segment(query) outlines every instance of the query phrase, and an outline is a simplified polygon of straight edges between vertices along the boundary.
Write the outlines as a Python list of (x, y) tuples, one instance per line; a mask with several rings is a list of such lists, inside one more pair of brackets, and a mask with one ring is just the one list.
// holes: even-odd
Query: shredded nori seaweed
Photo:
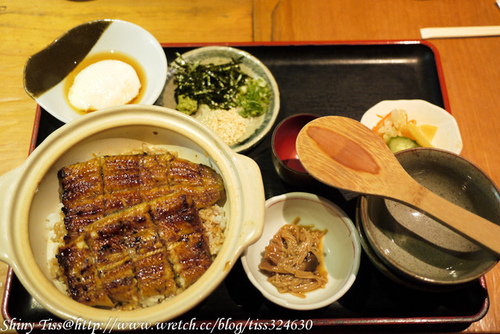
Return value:
[[(222, 64), (202, 64), (199, 62), (190, 63), (184, 60), (180, 54), (177, 54), (178, 57), (175, 62), (178, 66), (178, 70), (175, 74), (174, 83), (176, 85), (174, 97), (177, 103), (185, 101), (196, 101), (199, 106), (203, 104), (207, 105), (211, 110), (218, 109), (228, 110), (235, 107), (241, 106), (240, 116), (244, 117), (256, 117), (265, 113), (270, 99), (271, 93), (263, 79), (259, 78), (255, 79), (243, 72), (240, 65), (242, 62), (243, 57), (237, 58), (232, 58), (230, 62)], [(190, 108), (181, 111), (189, 114), (195, 111)]]
[(226, 110), (238, 106), (237, 99), (240, 87), (244, 86), (250, 77), (241, 71), (240, 65), (242, 61), (242, 58), (233, 59), (228, 63), (216, 65), (214, 64), (187, 63), (180, 55), (176, 62), (179, 67), (175, 75), (174, 82), (177, 86), (175, 90), (175, 98), (178, 103), (178, 96), (186, 96), (194, 100), (198, 101), (198, 104), (205, 104), (212, 109), (222, 109)]

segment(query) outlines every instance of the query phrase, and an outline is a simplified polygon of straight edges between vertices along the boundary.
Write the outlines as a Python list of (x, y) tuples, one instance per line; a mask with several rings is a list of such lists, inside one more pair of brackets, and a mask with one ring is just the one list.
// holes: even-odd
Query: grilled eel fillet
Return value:
[(196, 206), (189, 195), (176, 192), (169, 195), (136, 205), (109, 215), (86, 226), (83, 232), (69, 243), (60, 247), (57, 257), (64, 274), (70, 296), (77, 301), (91, 306), (133, 308), (150, 298), (167, 298), (176, 294), (190, 285), (204, 273), (212, 262), (207, 240)]
[(58, 175), (62, 188), (62, 200), (65, 226), (68, 233), (65, 238), (67, 244), (81, 234), (86, 226), (108, 215), (128, 207), (175, 192), (179, 192), (190, 195), (198, 208), (210, 206), (225, 196), (224, 186), (221, 176), (210, 167), (179, 158), (170, 153), (160, 154), (145, 154), (106, 156), (98, 157), (89, 161), (64, 167), (58, 171)]

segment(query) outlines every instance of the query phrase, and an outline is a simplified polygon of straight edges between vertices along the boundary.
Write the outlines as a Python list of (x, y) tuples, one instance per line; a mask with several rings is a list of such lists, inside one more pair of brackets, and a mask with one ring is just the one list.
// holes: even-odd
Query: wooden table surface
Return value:
[[(165, 1), (109, 0), (79, 1), (49, 0), (5, 0), (0, 3), (0, 176), (19, 165), (27, 158), (34, 119), (36, 103), (24, 92), (22, 75), (24, 63), (29, 56), (40, 50), (68, 29), (90, 20), (105, 18), (121, 19), (135, 23), (150, 31), (161, 43), (203, 42), (212, 43), (266, 41), (356, 41), (379, 40), (420, 40), (420, 29), (426, 27), (475, 26), (500, 25), (500, 11), (493, 0), (312, 0), (175, 0)], [(464, 143), (462, 155), (477, 164), (499, 185), (500, 181), (500, 114), (500, 37), (437, 39), (431, 40), (440, 55), (451, 110), (460, 127)], [(483, 319), (471, 325), (465, 332), (488, 333), (500, 332), (500, 267), (496, 266), (486, 277), (491, 303), (490, 310)], [(7, 270), (6, 264), (0, 264), (0, 285), (2, 294)]]

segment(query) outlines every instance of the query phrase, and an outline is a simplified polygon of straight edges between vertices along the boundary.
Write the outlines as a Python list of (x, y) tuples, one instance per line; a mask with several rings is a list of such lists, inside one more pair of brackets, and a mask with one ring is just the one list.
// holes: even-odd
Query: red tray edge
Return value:
[[(441, 63), (439, 52), (433, 44), (425, 40), (375, 40), (373, 41), (302, 41), (258, 42), (199, 43), (160, 43), (162, 47), (166, 48), (171, 47), (199, 47), (213, 45), (223, 45), (236, 47), (249, 46), (269, 46), (334, 45), (407, 45), (417, 44), (424, 45), (430, 48), (435, 56), (438, 75), (440, 82), (441, 91), (443, 98), (444, 108), (451, 113), (448, 95), (444, 78), (444, 72)], [(404, 325), (417, 324), (472, 323), (478, 321), (484, 317), (488, 311), (490, 304), (488, 294), (479, 312), (475, 315), (463, 317), (455, 317), (451, 316), (441, 317), (431, 317), (389, 318), (390, 317), (368, 318), (347, 318), (325, 319), (313, 319), (314, 326), (353, 325)], [(12, 318), (7, 309), (12, 281), (13, 270), (9, 266), (4, 292), (1, 309), (4, 320), (12, 324), (23, 325), (21, 319)], [(35, 149), (40, 123), (41, 111), (41, 107), (37, 104), (33, 129), (30, 143), (29, 154)], [(488, 292), (486, 281), (484, 277), (479, 278), (482, 287)], [(44, 324), (40, 323), (34, 323), (34, 329), (42, 329)], [(264, 322), (271, 320), (258, 320)], [(237, 323), (240, 321), (233, 321)]]
[[(478, 321), (484, 317), (488, 311), (490, 305), (489, 298), (485, 298), (483, 305), (478, 313), (470, 316), (461, 317), (455, 316), (423, 317), (409, 317), (405, 318), (397, 317), (350, 318), (319, 318), (311, 319), (314, 326), (370, 326), (375, 325), (379, 326), (396, 325), (413, 325), (417, 324), (421, 325), (442, 324), (469, 324)], [(4, 321), (6, 321), (14, 328), (25, 328), (26, 324), (22, 319), (13, 318), (8, 312), (7, 308), (10, 295), (10, 290), (14, 272), (9, 266), (5, 286), (5, 290), (2, 303), (2, 314)], [(34, 329), (44, 329), (51, 323), (57, 324), (57, 322), (47, 321), (32, 323)], [(252, 322), (261, 324), (275, 322), (280, 319), (259, 319)], [(480, 276), (479, 281), (482, 287), (487, 291), (486, 279)], [(234, 320), (230, 323), (239, 324), (244, 324), (248, 320)], [(194, 321), (198, 324), (203, 323), (212, 323), (216, 320), (207, 320), (203, 321)]]

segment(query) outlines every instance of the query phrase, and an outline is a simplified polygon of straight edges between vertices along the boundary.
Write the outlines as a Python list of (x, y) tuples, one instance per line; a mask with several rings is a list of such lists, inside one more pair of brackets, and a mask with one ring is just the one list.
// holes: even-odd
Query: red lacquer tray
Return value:
[[(281, 108), (276, 124), (289, 115), (306, 112), (321, 115), (341, 115), (359, 119), (366, 110), (382, 100), (411, 99), (422, 99), (449, 110), (449, 105), (438, 53), (430, 43), (421, 41), (383, 41), (377, 42), (231, 44), (256, 56), (268, 67), (275, 77), (280, 90)], [(408, 326), (414, 331), (462, 330), (485, 315), (488, 309), (489, 301), (485, 280), (481, 279), (457, 290), (445, 292), (428, 292), (415, 290), (398, 285), (386, 277), (373, 266), (364, 253), (359, 274), (354, 285), (343, 298), (329, 306), (318, 310), (303, 312), (281, 308), (267, 301), (249, 282), (242, 268), (241, 263), (237, 263), (224, 282), (201, 304), (178, 320), (215, 323), (222, 320), (232, 324), (265, 324), (272, 325), (285, 324), (287, 320), (305, 320), (313, 324), (313, 330), (320, 331), (334, 325), (337, 331), (385, 330), (400, 332)], [(290, 191), (302, 191), (313, 192), (330, 199), (344, 210), (355, 221), (356, 200), (346, 200), (337, 190), (318, 184), (306, 188), (294, 187), (282, 182), (276, 173), (271, 163), (270, 133), (258, 145), (244, 153), (255, 160), (261, 168), (267, 198)], [(29, 324), (41, 329), (48, 319), (56, 324), (59, 320), (43, 308), (27, 293), (11, 270), (8, 275), (2, 308), (3, 318), (20, 327)], [(32, 150), (62, 124), (42, 109), (38, 107), (32, 142)], [(176, 53), (182, 53), (200, 45), (165, 45), (164, 49), (169, 62), (176, 58)]]

